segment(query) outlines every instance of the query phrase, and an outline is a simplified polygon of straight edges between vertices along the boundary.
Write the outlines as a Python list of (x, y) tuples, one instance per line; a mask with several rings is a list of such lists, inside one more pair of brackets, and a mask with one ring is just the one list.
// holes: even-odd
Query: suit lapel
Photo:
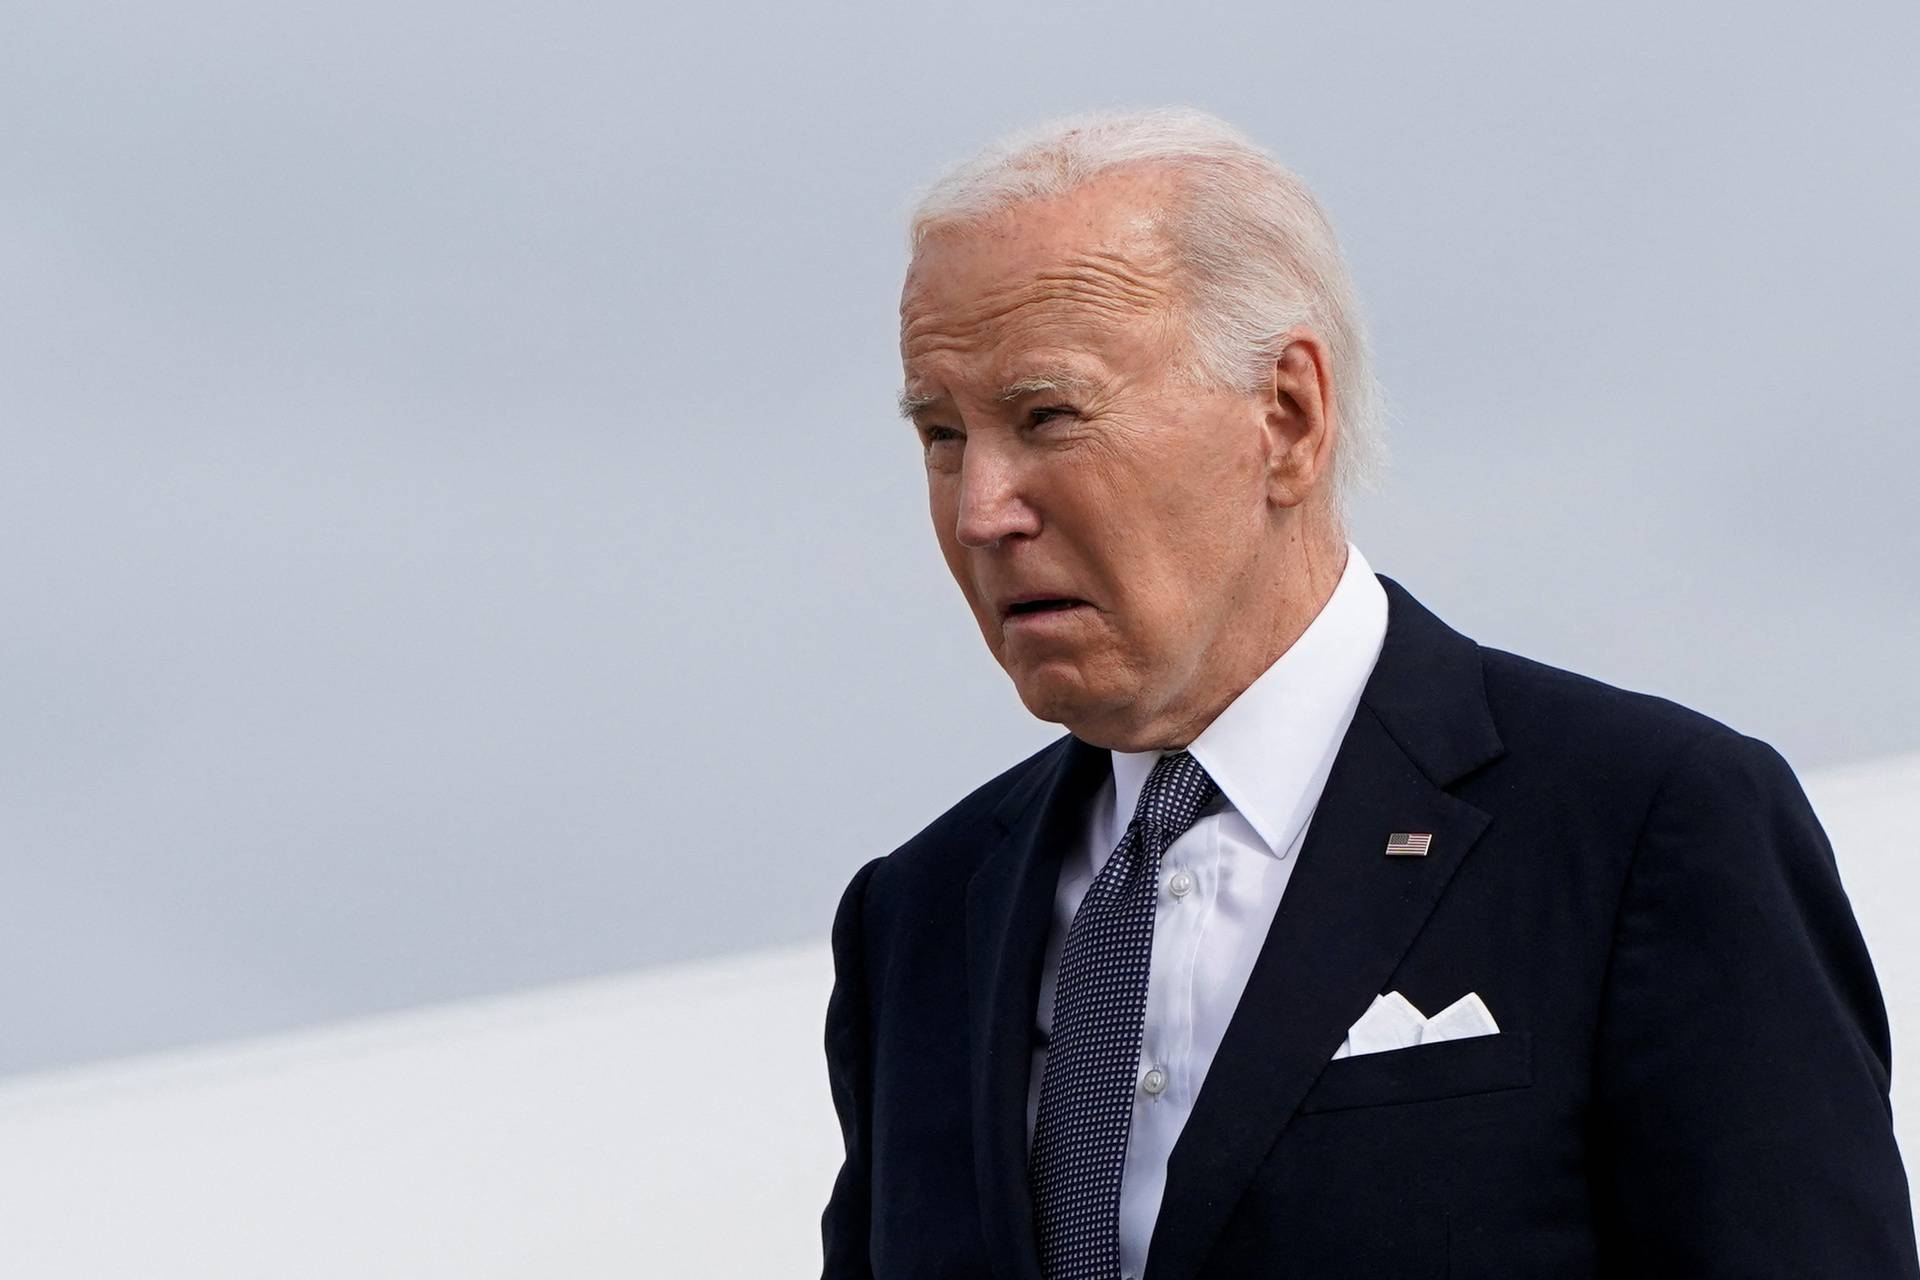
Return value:
[[(1244, 1190), (1351, 1025), (1383, 988), (1490, 818), (1444, 788), (1502, 752), (1485, 697), (1477, 646), (1441, 622), (1393, 580), (1380, 577), (1390, 603), (1386, 640), (1334, 762), (1286, 892), (1196, 1102), (1169, 1159), (1166, 1189), (1148, 1252), (1147, 1280), (1192, 1280)], [(1424, 857), (1387, 857), (1383, 851), (1391, 832), (1431, 832), (1430, 852)]]
[(1026, 1113), (1040, 975), (1063, 852), (1083, 838), (1088, 801), (1111, 772), (1108, 752), (1067, 734), (1048, 749), (994, 811), (995, 847), (968, 883), (966, 902), (968, 1006), (974, 1152), (984, 1238), (997, 1280), (1041, 1280), (1030, 1197), (1026, 1182)]

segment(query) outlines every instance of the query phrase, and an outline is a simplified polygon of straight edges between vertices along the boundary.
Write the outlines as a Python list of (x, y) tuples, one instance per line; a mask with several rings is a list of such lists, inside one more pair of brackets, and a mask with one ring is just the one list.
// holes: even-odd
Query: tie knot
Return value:
[(1164, 754), (1155, 764), (1140, 792), (1134, 815), (1134, 821), (1155, 825), (1165, 832), (1169, 843), (1187, 830), (1219, 790), (1202, 765), (1186, 750)]

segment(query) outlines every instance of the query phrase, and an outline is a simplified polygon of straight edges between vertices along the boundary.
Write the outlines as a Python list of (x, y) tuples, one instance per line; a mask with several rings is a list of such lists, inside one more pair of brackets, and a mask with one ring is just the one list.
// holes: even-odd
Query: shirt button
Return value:
[(1149, 1070), (1145, 1075), (1142, 1082), (1142, 1089), (1151, 1096), (1159, 1096), (1164, 1090), (1167, 1083), (1167, 1074), (1160, 1068), (1156, 1067)]
[(1169, 880), (1168, 887), (1171, 894), (1176, 898), (1184, 897), (1192, 888), (1192, 877), (1186, 870), (1180, 870), (1173, 873)]

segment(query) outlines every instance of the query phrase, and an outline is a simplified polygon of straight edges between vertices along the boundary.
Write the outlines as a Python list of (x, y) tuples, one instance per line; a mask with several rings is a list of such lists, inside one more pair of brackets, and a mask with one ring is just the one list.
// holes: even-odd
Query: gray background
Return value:
[(1802, 769), (1920, 746), (1920, 571), (1915, 558), (1916, 5), (1326, 6), (768, 6), (221, 4), (164, 5), (8, 4), (0, 16), (0, 1071), (15, 1072), (824, 934), (847, 875), (1058, 730), (1028, 718), (985, 650), (933, 546), (912, 432), (892, 418), (903, 213), (913, 185), (1004, 128), (1084, 106), (1193, 101), (1245, 126), (1316, 185), (1347, 242), (1395, 409), (1393, 470), (1353, 531), (1370, 560), (1478, 640), (1683, 701), (1775, 743)]

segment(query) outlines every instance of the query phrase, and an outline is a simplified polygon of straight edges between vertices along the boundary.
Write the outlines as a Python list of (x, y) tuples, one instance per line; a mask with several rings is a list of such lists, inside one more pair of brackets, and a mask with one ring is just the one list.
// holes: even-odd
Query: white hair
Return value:
[(1367, 339), (1350, 277), (1327, 214), (1302, 180), (1234, 126), (1196, 107), (1171, 106), (1145, 109), (1083, 112), (1022, 128), (950, 167), (916, 194), (907, 235), (912, 252), (935, 230), (973, 226), (1023, 202), (1066, 194), (1121, 166), (1152, 165), (1175, 173), (1177, 194), (1163, 221), (1183, 290), (1191, 377), (1205, 386), (1254, 393), (1269, 384), (1283, 334), (1301, 324), (1321, 337), (1331, 361), (1337, 426), (1332, 474), (1332, 510), (1341, 529), (1352, 494), (1376, 482), (1385, 459), (1382, 392), (1372, 374)]

